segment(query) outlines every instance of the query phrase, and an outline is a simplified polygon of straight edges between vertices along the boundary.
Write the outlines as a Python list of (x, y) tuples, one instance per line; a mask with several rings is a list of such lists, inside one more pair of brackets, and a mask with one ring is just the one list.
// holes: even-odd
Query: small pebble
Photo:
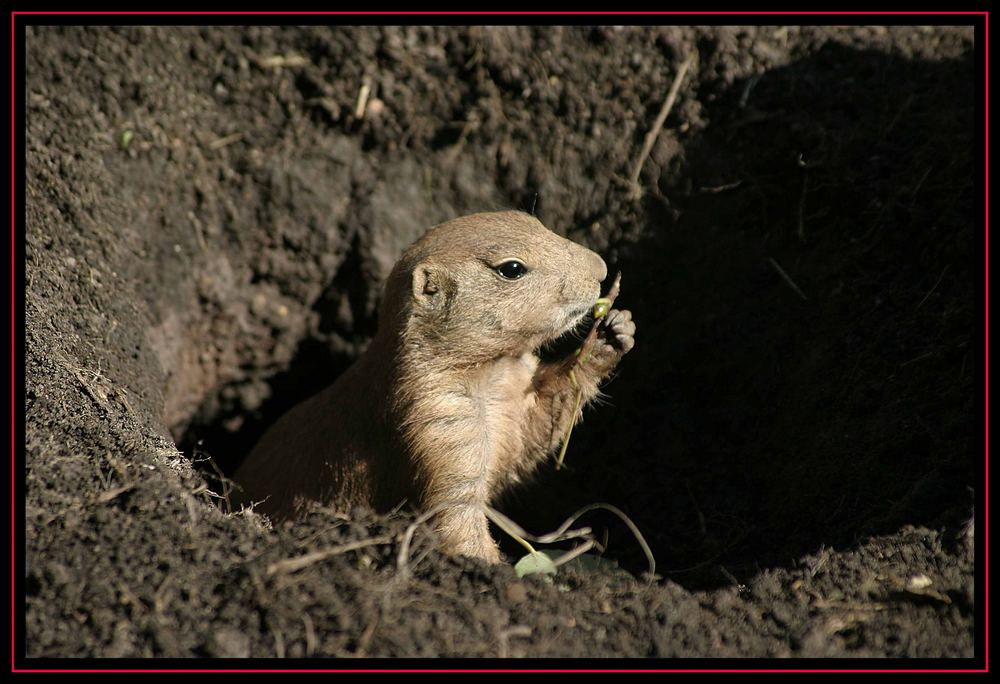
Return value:
[(506, 597), (511, 603), (518, 604), (525, 602), (528, 598), (528, 593), (527, 588), (522, 582), (514, 582), (507, 587), (506, 592)]

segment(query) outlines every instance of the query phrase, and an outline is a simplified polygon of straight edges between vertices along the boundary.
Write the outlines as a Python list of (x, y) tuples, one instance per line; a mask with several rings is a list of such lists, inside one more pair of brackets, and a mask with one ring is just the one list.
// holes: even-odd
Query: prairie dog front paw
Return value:
[(636, 326), (630, 311), (613, 309), (603, 318), (598, 331), (598, 340), (603, 352), (614, 352), (620, 356), (629, 352), (635, 344), (634, 338), (636, 330)]

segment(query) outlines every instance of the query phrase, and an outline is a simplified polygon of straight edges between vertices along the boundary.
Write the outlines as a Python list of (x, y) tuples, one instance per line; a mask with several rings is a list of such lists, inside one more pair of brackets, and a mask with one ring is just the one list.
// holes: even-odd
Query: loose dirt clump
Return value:
[[(974, 656), (975, 592), (973, 535), (967, 533), (979, 456), (974, 403), (981, 370), (976, 328), (975, 53), (971, 27), (412, 27), (28, 27), (26, 56), (26, 654), (31, 657), (584, 656)], [(467, 212), (532, 207), (545, 225), (602, 253), (624, 275), (619, 303), (634, 311), (641, 334), (599, 407), (575, 431), (566, 462), (505, 502), (504, 512), (533, 532), (546, 532), (584, 504), (603, 501), (624, 509), (651, 543), (659, 579), (644, 578), (645, 556), (618, 519), (595, 512), (586, 517), (622, 570), (568, 568), (549, 581), (436, 553), (429, 529), (410, 514), (316, 509), (303, 521), (273, 527), (259, 515), (225, 509), (226, 479), (264, 429), (287, 408), (329, 383), (355, 359), (374, 332), (380, 284), (401, 251), (428, 226)], [(627, 180), (681, 63), (696, 56), (639, 176), (641, 197)]]

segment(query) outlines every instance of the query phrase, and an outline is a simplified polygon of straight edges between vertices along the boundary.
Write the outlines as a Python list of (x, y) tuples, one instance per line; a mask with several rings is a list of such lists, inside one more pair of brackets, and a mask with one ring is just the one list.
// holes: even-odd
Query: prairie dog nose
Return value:
[(568, 264), (580, 278), (591, 278), (599, 282), (604, 280), (607, 276), (607, 266), (603, 259), (595, 252), (580, 244), (564, 238), (561, 243), (567, 246), (569, 260)]
[(597, 254), (591, 251), (590, 253), (591, 257), (591, 266), (594, 277), (599, 281), (603, 281), (607, 276), (607, 266), (603, 259)]

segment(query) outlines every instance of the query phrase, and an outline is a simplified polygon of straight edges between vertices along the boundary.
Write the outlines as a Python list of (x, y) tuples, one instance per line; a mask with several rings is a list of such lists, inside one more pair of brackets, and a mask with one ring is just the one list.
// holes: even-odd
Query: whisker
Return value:
[(593, 322), (593, 315), (589, 311), (585, 313), (581, 312), (580, 318), (559, 335), (542, 343), (537, 351), (542, 357), (552, 360), (570, 353), (581, 345)]

